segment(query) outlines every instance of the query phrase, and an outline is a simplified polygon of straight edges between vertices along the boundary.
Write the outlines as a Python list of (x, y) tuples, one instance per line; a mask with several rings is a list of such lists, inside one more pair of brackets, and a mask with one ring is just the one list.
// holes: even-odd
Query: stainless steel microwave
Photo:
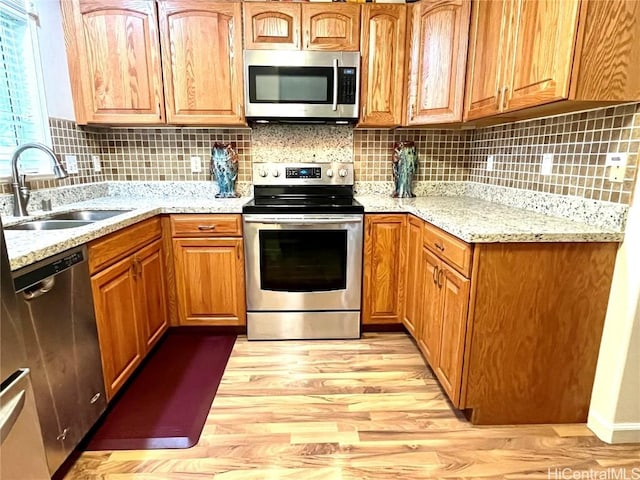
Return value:
[(284, 51), (257, 50), (244, 50), (245, 101), (245, 117), (251, 121), (328, 121), (336, 123), (345, 123), (354, 122), (358, 119), (359, 105), (360, 52)]

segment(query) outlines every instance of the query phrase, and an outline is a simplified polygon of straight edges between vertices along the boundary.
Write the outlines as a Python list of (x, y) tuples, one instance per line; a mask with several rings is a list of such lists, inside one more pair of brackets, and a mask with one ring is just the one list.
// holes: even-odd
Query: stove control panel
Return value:
[(354, 169), (352, 163), (265, 163), (253, 163), (253, 181), (254, 185), (353, 185), (354, 181)]

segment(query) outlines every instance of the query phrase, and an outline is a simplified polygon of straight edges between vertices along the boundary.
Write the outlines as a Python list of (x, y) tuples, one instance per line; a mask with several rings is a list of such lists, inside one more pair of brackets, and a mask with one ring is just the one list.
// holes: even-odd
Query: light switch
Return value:
[(191, 172), (194, 173), (199, 173), (202, 171), (201, 168), (201, 158), (198, 156), (192, 156), (190, 160), (191, 160)]
[(96, 155), (94, 155), (92, 156), (92, 160), (93, 168), (94, 172), (101, 172), (101, 165), (100, 156)]
[(547, 153), (549, 154), (543, 154), (543, 157), (540, 171), (541, 175), (550, 175), (552, 174), (553, 166), (553, 154)]
[(493, 155), (489, 155), (487, 158), (486, 170), (489, 171), (493, 171), (494, 163), (494, 157)]
[(66, 170), (68, 174), (78, 174), (79, 172), (78, 168), (77, 157), (74, 155), (65, 155), (65, 158)]

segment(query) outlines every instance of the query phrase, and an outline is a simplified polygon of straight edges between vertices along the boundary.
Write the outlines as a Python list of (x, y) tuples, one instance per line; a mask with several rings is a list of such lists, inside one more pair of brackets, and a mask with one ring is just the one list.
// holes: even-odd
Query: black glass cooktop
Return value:
[(254, 199), (243, 206), (243, 213), (263, 213), (267, 214), (282, 213), (363, 213), (365, 208), (353, 198), (352, 188), (338, 187), (256, 187), (254, 189)]

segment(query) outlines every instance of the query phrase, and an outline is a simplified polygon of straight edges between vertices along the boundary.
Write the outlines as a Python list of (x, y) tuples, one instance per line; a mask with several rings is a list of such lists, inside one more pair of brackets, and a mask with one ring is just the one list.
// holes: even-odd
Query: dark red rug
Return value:
[(86, 450), (113, 450), (179, 448), (189, 448), (198, 441), (233, 347), (236, 337), (186, 332), (170, 332), (109, 411), (88, 443)]

